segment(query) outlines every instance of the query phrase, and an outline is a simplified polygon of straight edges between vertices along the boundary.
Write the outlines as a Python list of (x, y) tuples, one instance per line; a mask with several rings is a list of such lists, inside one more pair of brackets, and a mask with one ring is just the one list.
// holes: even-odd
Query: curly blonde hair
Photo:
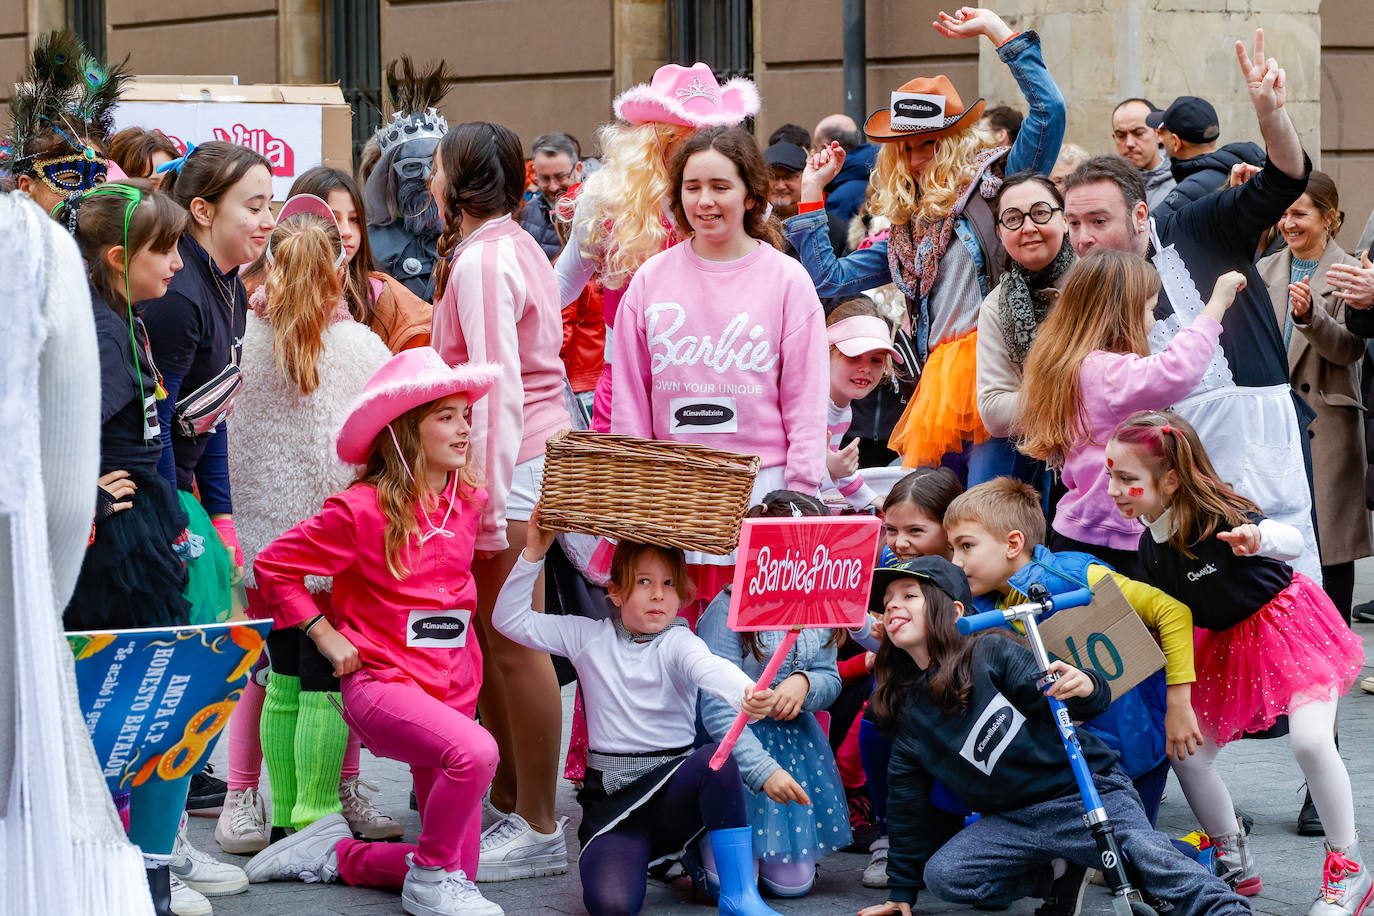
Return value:
[(671, 191), (670, 169), (666, 154), (671, 146), (695, 132), (693, 128), (654, 122), (639, 125), (607, 124), (598, 131), (598, 144), (603, 153), (604, 166), (586, 179), (577, 203), (591, 221), (582, 255), (600, 263), (604, 287), (622, 289), (640, 265), (663, 249), (670, 230), (664, 222), (664, 203)]
[(928, 223), (940, 221), (953, 209), (961, 190), (975, 178), (973, 162), (977, 152), (997, 145), (991, 134), (973, 125), (936, 140), (934, 157), (917, 181), (907, 167), (906, 142), (890, 142), (881, 145), (871, 179), (873, 193), (869, 202), (869, 212), (889, 218), (895, 225), (917, 220)]

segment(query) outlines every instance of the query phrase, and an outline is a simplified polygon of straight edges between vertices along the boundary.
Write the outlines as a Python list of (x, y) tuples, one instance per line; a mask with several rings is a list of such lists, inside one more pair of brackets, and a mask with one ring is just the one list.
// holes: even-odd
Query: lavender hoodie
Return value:
[(1059, 502), (1053, 524), (1054, 530), (1073, 539), (1118, 550), (1136, 550), (1144, 528), (1138, 520), (1122, 518), (1108, 492), (1105, 446), (1117, 425), (1134, 411), (1165, 408), (1188, 395), (1203, 377), (1222, 329), (1220, 323), (1201, 315), (1192, 324), (1178, 333), (1164, 352), (1146, 357), (1098, 350), (1088, 355), (1080, 370), (1080, 396), (1087, 427), (1087, 438), (1067, 454), (1061, 478), (1069, 491)]
[(798, 263), (765, 243), (734, 262), (713, 262), (698, 257), (687, 240), (649, 259), (633, 277), (617, 313), (613, 350), (612, 432), (652, 439), (690, 442), (760, 457), (762, 468), (783, 467), (786, 488), (817, 494), (824, 472), (828, 387), (828, 354), (822, 308), (808, 274)]

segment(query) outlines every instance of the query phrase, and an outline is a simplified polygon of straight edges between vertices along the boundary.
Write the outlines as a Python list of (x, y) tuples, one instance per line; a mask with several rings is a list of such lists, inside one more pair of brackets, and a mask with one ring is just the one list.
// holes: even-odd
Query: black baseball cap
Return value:
[(1186, 142), (1198, 144), (1211, 142), (1217, 139), (1220, 133), (1219, 119), (1213, 106), (1202, 98), (1191, 96), (1182, 96), (1175, 99), (1166, 110), (1151, 112), (1146, 118), (1146, 123), (1151, 127), (1167, 129)]
[(780, 167), (794, 172), (801, 171), (805, 168), (807, 160), (807, 151), (798, 145), (787, 141), (780, 140), (767, 148), (764, 153), (764, 159), (767, 167)]
[(881, 615), (884, 609), (884, 597), (887, 586), (895, 581), (910, 578), (931, 582), (964, 607), (966, 612), (972, 612), (973, 598), (966, 576), (962, 570), (942, 557), (924, 556), (900, 562), (894, 566), (879, 568), (874, 571), (870, 601), (870, 612)]

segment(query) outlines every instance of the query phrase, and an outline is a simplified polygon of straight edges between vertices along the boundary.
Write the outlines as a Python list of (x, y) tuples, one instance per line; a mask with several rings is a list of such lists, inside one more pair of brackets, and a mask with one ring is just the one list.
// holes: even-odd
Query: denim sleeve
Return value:
[(821, 209), (793, 216), (784, 223), (784, 231), (788, 240), (799, 254), (801, 263), (808, 272), (820, 298), (853, 295), (891, 282), (891, 274), (888, 263), (886, 239), (868, 248), (856, 251), (842, 258), (837, 258), (830, 239), (827, 212)]
[(827, 638), (813, 660), (804, 670), (809, 683), (809, 690), (803, 705), (803, 711), (814, 711), (827, 709), (838, 696), (842, 686), (837, 667), (837, 646)]
[(1029, 31), (1017, 35), (996, 50), (999, 56), (1008, 66), (1028, 105), (1028, 114), (1006, 160), (1006, 174), (1029, 169), (1044, 175), (1050, 174), (1056, 161), (1065, 135), (1067, 111), (1064, 97), (1045, 65), (1037, 32)]
[[(729, 593), (722, 592), (708, 607), (698, 622), (697, 633), (715, 655), (727, 660), (743, 669), (744, 655), (739, 636), (727, 627)], [(760, 792), (764, 782), (779, 766), (747, 726), (741, 734), (732, 752), (746, 786), (753, 792)], [(699, 706), (702, 722), (712, 740), (719, 741), (727, 734), (737, 715), (735, 708), (703, 691), (699, 691)]]
[(211, 436), (195, 469), (195, 475), (204, 509), (210, 516), (233, 513), (230, 493), (230, 481), (227, 456), (228, 452), (227, 441), (228, 437), (227, 424), (222, 422)]

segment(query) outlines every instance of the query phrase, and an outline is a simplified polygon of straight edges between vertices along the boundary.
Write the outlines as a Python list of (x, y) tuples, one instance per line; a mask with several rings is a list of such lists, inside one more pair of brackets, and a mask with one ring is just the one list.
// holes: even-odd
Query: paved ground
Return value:
[[(1294, 825), (1301, 798), (1302, 776), (1292, 758), (1287, 738), (1241, 742), (1228, 748), (1219, 763), (1238, 805), (1256, 817), (1252, 846), (1260, 860), (1265, 890), (1250, 901), (1257, 912), (1282, 916), (1302, 915), (1318, 888), (1322, 859), (1321, 840), (1298, 837)], [(281, 883), (255, 886), (240, 896), (213, 899), (216, 915), (287, 914), (294, 916), (401, 913), (398, 893), (357, 888)], [(1354, 785), (1358, 823), (1365, 834), (1374, 838), (1374, 756), (1367, 752), (1374, 743), (1374, 698), (1357, 690), (1341, 702), (1342, 751)], [(884, 892), (863, 888), (858, 881), (866, 856), (838, 854), (823, 861), (815, 889), (801, 901), (772, 901), (776, 911), (789, 916), (856, 913), (860, 908), (886, 899)], [(566, 876), (483, 886), (484, 894), (504, 907), (508, 915), (584, 913), (575, 866)], [(412, 840), (419, 828), (415, 813), (408, 810), (409, 772), (393, 761), (372, 758), (364, 751), (363, 776), (381, 787), (380, 806), (403, 821)], [(650, 879), (645, 913), (654, 916), (702, 916), (716, 910), (692, 901), (688, 883), (669, 885)], [(1172, 836), (1181, 836), (1197, 827), (1172, 775), (1158, 825)], [(213, 839), (214, 819), (191, 818), (192, 839), (198, 847), (219, 854)], [(1356, 589), (1356, 602), (1374, 598), (1374, 561), (1362, 561)], [(1111, 913), (1105, 889), (1093, 887), (1084, 908), (1094, 916)], [(580, 813), (568, 783), (560, 783), (559, 810), (576, 824)], [(966, 910), (923, 896), (917, 912), (942, 913)], [(1370, 658), (1374, 660), (1374, 625), (1357, 625)], [(1007, 911), (1008, 916), (1029, 916), (1037, 901), (1024, 901)], [(222, 740), (214, 759), (221, 774), (225, 771)], [(574, 829), (567, 831), (570, 851), (577, 849)], [(246, 859), (220, 854), (223, 859), (242, 862)]]

